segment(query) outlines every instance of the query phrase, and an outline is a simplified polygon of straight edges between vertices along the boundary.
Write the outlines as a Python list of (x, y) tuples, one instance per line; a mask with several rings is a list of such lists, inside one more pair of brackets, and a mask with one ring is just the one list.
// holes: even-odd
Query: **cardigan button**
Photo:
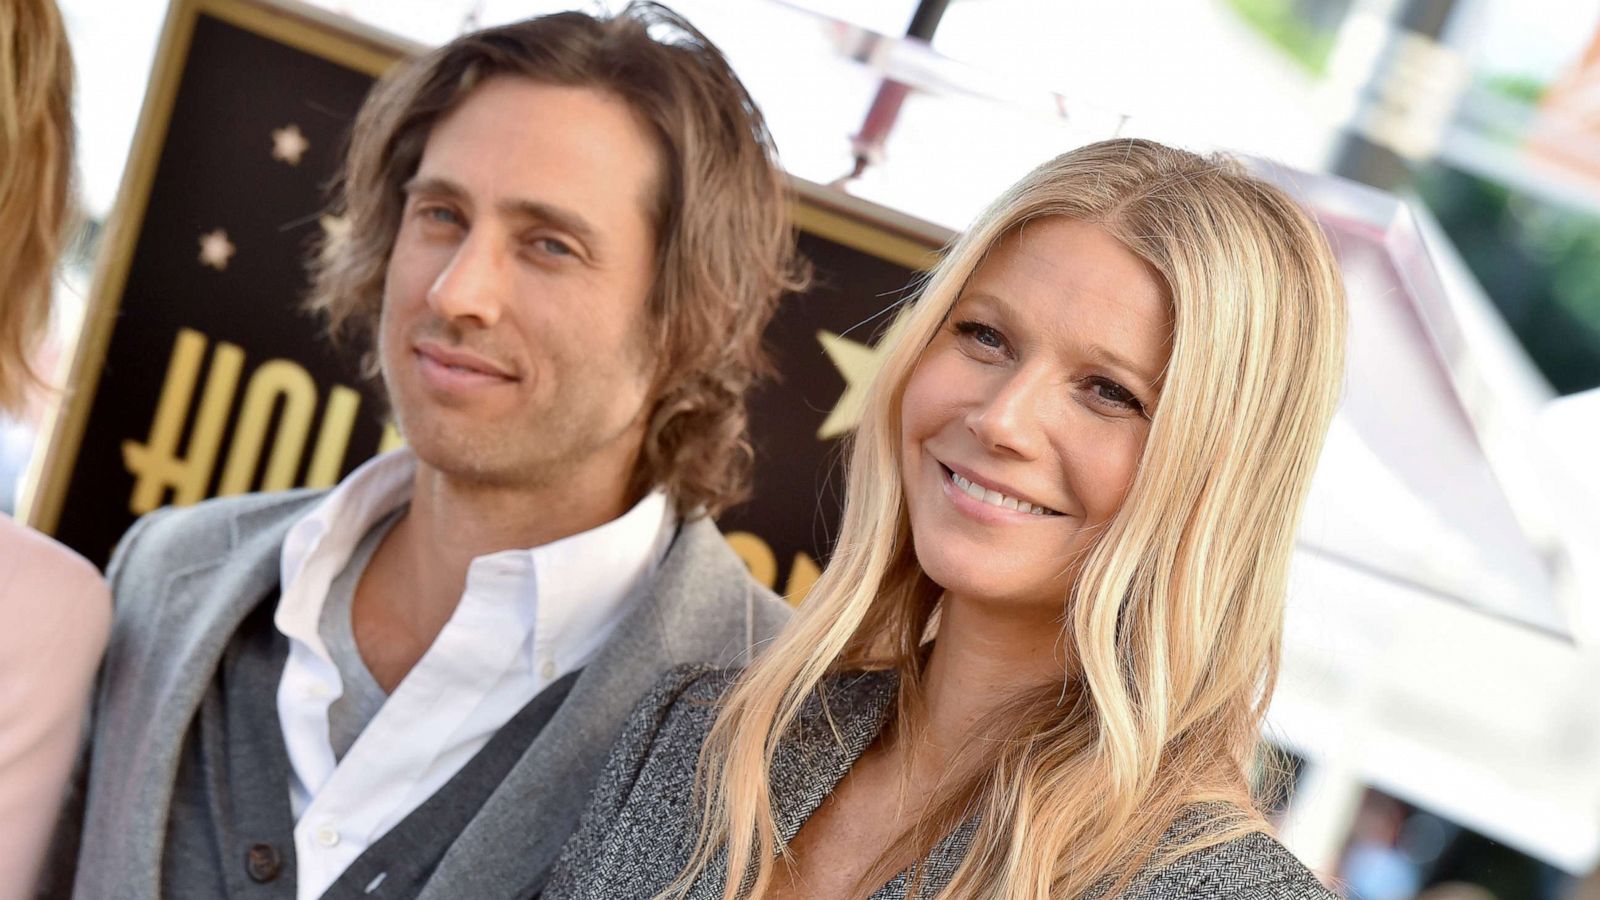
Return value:
[(282, 858), (276, 847), (269, 843), (257, 843), (250, 846), (246, 854), (246, 871), (250, 878), (257, 883), (267, 883), (276, 879), (282, 871)]

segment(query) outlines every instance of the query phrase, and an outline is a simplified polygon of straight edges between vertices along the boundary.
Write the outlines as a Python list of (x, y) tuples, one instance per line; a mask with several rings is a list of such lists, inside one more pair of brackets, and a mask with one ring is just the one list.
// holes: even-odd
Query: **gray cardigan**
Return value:
[[(699, 822), (693, 793), (698, 754), (718, 711), (718, 701), (737, 671), (687, 665), (667, 674), (637, 708), (616, 744), (577, 832), (564, 848), (543, 896), (544, 900), (627, 900), (652, 897), (676, 877), (690, 857)], [(816, 695), (804, 705), (795, 731), (781, 744), (774, 762), (771, 788), (779, 835), (787, 843), (880, 732), (893, 706), (897, 679), (889, 672), (874, 672), (836, 677), (827, 687), (827, 707), (838, 729), (836, 739)], [(1125, 900), (1335, 900), (1308, 870), (1272, 837), (1257, 833), (1190, 854), (1162, 870), (1147, 873), (1121, 897)], [(965, 855), (974, 819), (945, 836), (924, 861), (921, 897), (932, 897), (949, 881)], [(689, 891), (690, 900), (720, 899), (727, 861), (720, 855)], [(870, 900), (907, 900), (907, 875), (904, 871), (872, 894)]]
[[(140, 520), (122, 541), (108, 571), (116, 606), (115, 624), (95, 696), (91, 734), (39, 896), (146, 900), (171, 895), (160, 882), (169, 813), (174, 807), (174, 781), (184, 740), (230, 639), (246, 616), (278, 585), (282, 541), (288, 529), (320, 500), (323, 492), (298, 491), (212, 500), (190, 508), (161, 510)], [(663, 673), (684, 663), (736, 664), (774, 634), (788, 617), (788, 607), (755, 582), (712, 523), (703, 519), (682, 524), (663, 562), (604, 646), (579, 675), (563, 705), (448, 850), (421, 895), (422, 899), (516, 897), (534, 876), (543, 876), (576, 825), (607, 753), (634, 707)]]

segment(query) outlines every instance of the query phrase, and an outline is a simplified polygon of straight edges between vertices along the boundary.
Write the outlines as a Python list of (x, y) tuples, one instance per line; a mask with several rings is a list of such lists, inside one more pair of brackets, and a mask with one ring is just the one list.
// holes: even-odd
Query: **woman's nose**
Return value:
[(1017, 369), (995, 384), (992, 391), (970, 410), (966, 423), (969, 430), (989, 451), (1029, 459), (1039, 456), (1044, 443), (1043, 420), (1048, 402), (1048, 376), (1039, 370)]

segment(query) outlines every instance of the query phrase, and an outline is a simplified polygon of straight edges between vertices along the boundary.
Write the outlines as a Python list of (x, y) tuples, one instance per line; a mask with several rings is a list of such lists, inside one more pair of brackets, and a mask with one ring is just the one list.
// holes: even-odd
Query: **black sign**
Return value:
[[(317, 321), (299, 309), (308, 286), (304, 260), (319, 238), (344, 224), (324, 212), (327, 186), (342, 159), (348, 129), (376, 75), (406, 51), (324, 21), (249, 0), (199, 0), (174, 6), (128, 174), (101, 260), (90, 317), (72, 373), (77, 389), (57, 422), (27, 518), (90, 558), (103, 562), (135, 517), (158, 507), (250, 491), (329, 486), (369, 457), (399, 442), (375, 393), (358, 378), (353, 359), (326, 344)], [(798, 599), (815, 579), (839, 515), (838, 440), (848, 432), (873, 363), (872, 339), (883, 330), (879, 313), (899, 298), (946, 235), (824, 189), (796, 181), (802, 249), (815, 265), (815, 286), (785, 300), (766, 338), (782, 375), (753, 395), (752, 420), (757, 453), (756, 498), (723, 516), (730, 540), (762, 581)]]

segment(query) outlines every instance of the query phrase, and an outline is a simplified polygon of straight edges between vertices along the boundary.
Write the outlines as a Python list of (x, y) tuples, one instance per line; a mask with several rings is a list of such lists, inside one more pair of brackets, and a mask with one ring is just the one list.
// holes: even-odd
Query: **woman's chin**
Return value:
[(973, 534), (969, 528), (952, 527), (952, 523), (930, 517), (920, 520), (913, 514), (912, 525), (913, 546), (919, 565), (932, 580), (948, 591), (997, 599), (1038, 596), (1047, 592), (1059, 573), (1041, 557), (1060, 558), (1056, 546), (1033, 546), (1038, 541), (1002, 540), (988, 533)]
[(1068, 587), (1065, 582), (1015, 577), (1006, 577), (1007, 573), (999, 573), (966, 566), (950, 559), (941, 559), (936, 565), (922, 565), (929, 578), (943, 590), (948, 602), (954, 601), (988, 613), (1007, 617), (1024, 616), (1037, 619), (1057, 619), (1065, 607)]

